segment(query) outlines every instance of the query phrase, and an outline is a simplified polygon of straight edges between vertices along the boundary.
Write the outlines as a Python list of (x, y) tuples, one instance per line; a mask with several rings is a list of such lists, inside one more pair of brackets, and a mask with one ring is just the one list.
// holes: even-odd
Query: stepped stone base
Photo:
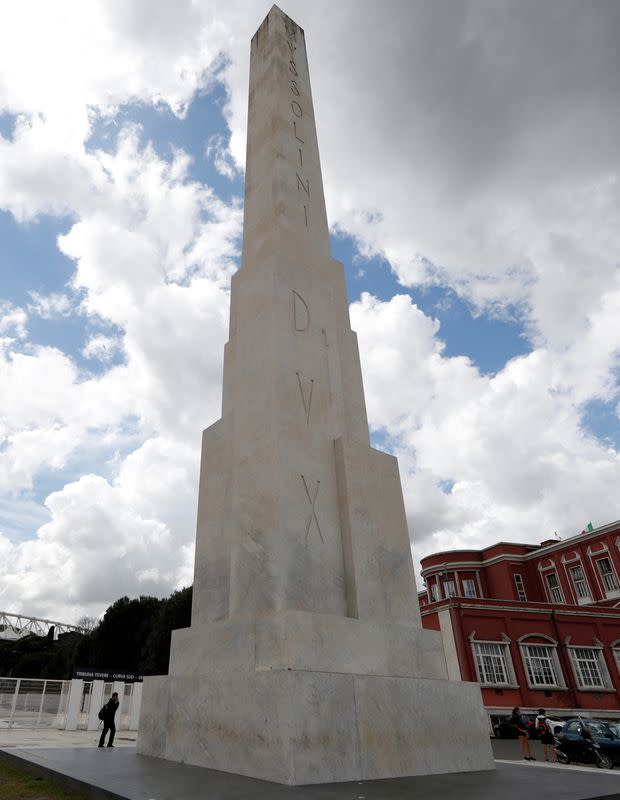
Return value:
[[(303, 612), (282, 612), (252, 621), (218, 623), (174, 632), (170, 675), (145, 679), (138, 749), (139, 753), (292, 785), (494, 769), (494, 765), (479, 685), (445, 680), (445, 662), (434, 656), (440, 655), (438, 636), (433, 632), (396, 625), (386, 626)], [(378, 674), (389, 665), (397, 674)]]

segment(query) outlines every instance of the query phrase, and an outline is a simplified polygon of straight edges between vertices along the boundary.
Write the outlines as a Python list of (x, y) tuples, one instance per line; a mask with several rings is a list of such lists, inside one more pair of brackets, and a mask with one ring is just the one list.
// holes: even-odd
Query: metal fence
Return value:
[(0, 729), (13, 728), (40, 728), (63, 727), (64, 718), (69, 693), (70, 681), (9, 678), (0, 678)]
[(45, 728), (94, 730), (100, 725), (97, 716), (98, 709), (109, 700), (114, 690), (119, 693), (120, 706), (116, 721), (118, 730), (137, 729), (141, 699), (141, 684), (138, 691), (133, 683), (94, 682), (78, 680), (50, 680), (0, 677), (0, 729), (32, 729)]

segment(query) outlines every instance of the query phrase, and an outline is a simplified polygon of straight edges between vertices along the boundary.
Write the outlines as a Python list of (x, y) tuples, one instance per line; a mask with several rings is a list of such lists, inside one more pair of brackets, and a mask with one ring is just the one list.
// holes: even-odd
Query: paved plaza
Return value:
[[(95, 731), (78, 730), (74, 731), (68, 731), (51, 728), (28, 729), (22, 728), (0, 729), (0, 750), (27, 749), (25, 750), (37, 749), (58, 748), (62, 749), (73, 748), (90, 748), (97, 745), (101, 731), (101, 727)], [(136, 747), (137, 731), (117, 731), (114, 741), (115, 747)]]
[[(15, 766), (52, 779), (64, 786), (81, 792), (90, 800), (249, 800), (277, 800), (284, 797), (293, 800), (418, 800), (452, 798), (463, 800), (493, 799), (510, 800), (524, 797), (569, 800), (593, 800), (597, 798), (620, 798), (620, 770), (606, 771), (584, 766), (564, 766), (542, 762), (538, 742), (532, 743), (537, 761), (525, 764), (519, 760), (517, 741), (493, 741), (496, 771), (462, 773), (369, 781), (292, 787), (139, 755), (135, 748), (135, 733), (118, 737), (118, 747), (112, 750), (96, 748), (92, 732), (36, 731), (3, 731), (0, 735), (0, 759)], [(447, 750), (444, 757), (451, 758)]]

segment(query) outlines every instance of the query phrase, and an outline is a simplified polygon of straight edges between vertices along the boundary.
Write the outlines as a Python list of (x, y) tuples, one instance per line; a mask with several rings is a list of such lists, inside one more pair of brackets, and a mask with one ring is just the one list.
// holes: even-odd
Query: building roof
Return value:
[(589, 531), (583, 531), (567, 539), (553, 540), (547, 539), (539, 544), (507, 542), (499, 542), (478, 550), (472, 549), (462, 550), (442, 551), (428, 555), (421, 559), (422, 571), (423, 576), (430, 571), (447, 564), (452, 566), (456, 563), (467, 565), (485, 566), (507, 558), (514, 560), (526, 561), (537, 558), (598, 536), (612, 532), (620, 529), (620, 519)]

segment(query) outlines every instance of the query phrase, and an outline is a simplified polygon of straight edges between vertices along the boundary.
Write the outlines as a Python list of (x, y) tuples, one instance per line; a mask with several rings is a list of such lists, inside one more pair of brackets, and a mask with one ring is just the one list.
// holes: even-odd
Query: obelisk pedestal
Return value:
[(314, 783), (494, 768), (479, 685), (449, 681), (440, 633), (422, 629), (397, 460), (370, 447), (357, 342), (350, 328), (343, 265), (331, 258), (312, 100), (303, 30), (274, 6), (252, 40), (242, 267), (232, 279), (230, 337), (225, 352), (222, 418), (204, 432), (191, 627), (173, 632), (169, 675), (145, 679), (138, 749), (141, 753), (290, 784)]

